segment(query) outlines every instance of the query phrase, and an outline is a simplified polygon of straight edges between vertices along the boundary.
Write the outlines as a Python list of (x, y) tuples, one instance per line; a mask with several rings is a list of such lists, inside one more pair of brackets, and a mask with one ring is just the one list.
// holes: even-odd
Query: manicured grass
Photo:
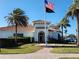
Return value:
[(35, 44), (26, 44), (21, 46), (20, 46), (16, 48), (7, 48), (3, 49), (5, 48), (1, 49), (0, 55), (1, 54), (21, 54), (32, 53), (37, 51), (43, 48), (41, 47), (35, 46)]
[(75, 53), (73, 54), (77, 53), (75, 54), (79, 53), (79, 47), (59, 47), (57, 48), (53, 48), (51, 52), (54, 53)]
[(78, 57), (74, 57), (68, 58), (69, 57), (65, 57), (61, 58), (58, 59), (79, 59)]

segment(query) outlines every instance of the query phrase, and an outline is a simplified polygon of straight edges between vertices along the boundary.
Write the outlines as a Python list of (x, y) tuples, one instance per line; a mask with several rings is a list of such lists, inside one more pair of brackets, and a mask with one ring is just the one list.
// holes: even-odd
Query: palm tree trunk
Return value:
[(77, 20), (76, 18), (77, 22), (77, 44), (79, 47), (79, 12), (76, 16)]
[(17, 24), (16, 22), (15, 29), (15, 42), (17, 45)]
[(65, 31), (65, 40), (67, 36), (67, 28)]
[(61, 25), (62, 33), (62, 40), (63, 38), (63, 25)]

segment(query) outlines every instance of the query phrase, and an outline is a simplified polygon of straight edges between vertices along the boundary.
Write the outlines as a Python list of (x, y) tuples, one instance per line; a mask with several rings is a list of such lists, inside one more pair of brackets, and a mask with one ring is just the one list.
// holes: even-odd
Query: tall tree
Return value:
[(73, 3), (70, 7), (65, 17), (69, 19), (69, 17), (72, 17), (73, 20), (75, 16), (76, 17), (77, 25), (77, 44), (79, 47), (79, 0), (73, 0)]
[(17, 27), (20, 26), (27, 26), (28, 22), (28, 19), (30, 19), (26, 16), (24, 11), (19, 8), (14, 9), (10, 14), (8, 14), (10, 15), (5, 17), (9, 24), (13, 26), (15, 26), (15, 41), (17, 44)]
[(67, 27), (64, 31), (65, 35), (66, 38), (67, 35)]
[(69, 20), (66, 19), (68, 18), (64, 18), (59, 22), (58, 26), (61, 28), (62, 34), (62, 40), (63, 38), (63, 29), (64, 27), (67, 31), (67, 27), (70, 27)]

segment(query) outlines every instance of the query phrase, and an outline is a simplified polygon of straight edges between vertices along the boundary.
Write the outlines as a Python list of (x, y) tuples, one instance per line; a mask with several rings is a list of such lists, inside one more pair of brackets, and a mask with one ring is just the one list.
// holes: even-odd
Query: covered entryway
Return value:
[(40, 43), (44, 43), (45, 41), (45, 33), (42, 31), (38, 33), (38, 42)]

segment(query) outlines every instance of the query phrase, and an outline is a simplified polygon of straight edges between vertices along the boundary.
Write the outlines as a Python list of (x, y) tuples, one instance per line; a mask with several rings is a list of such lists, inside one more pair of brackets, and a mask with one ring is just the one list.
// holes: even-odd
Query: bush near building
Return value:
[(0, 39), (0, 48), (11, 47), (19, 46), (20, 45), (24, 44), (33, 43), (34, 42), (34, 38), (32, 37), (26, 37), (22, 38), (18, 38), (17, 40), (17, 44), (15, 43), (15, 39), (13, 38), (4, 38)]

